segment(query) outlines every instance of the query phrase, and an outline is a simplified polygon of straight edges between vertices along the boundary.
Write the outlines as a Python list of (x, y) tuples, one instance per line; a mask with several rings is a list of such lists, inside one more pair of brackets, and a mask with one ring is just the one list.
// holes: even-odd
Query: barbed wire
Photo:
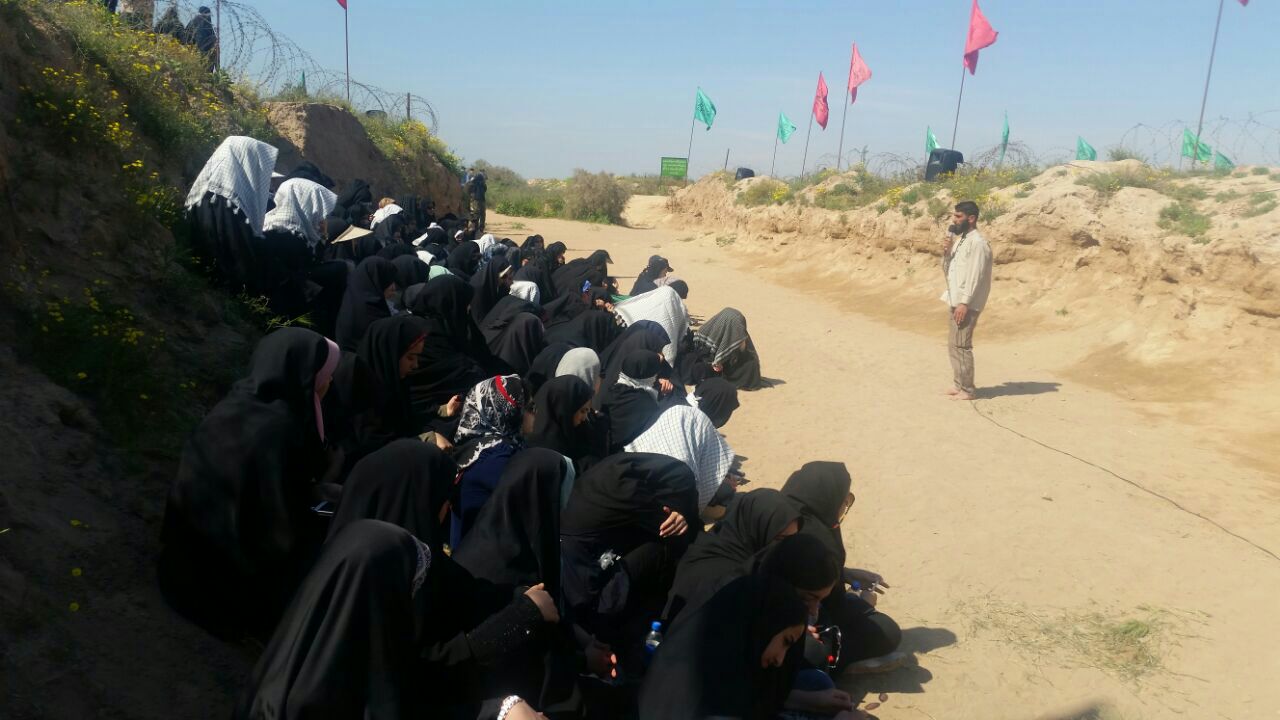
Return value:
[[(147, 22), (153, 29), (171, 7), (175, 9), (183, 26), (187, 25), (202, 6), (210, 8), (219, 39), (219, 66), (222, 71), (267, 99), (305, 87), (307, 96), (313, 99), (347, 101), (347, 80), (345, 72), (328, 69), (319, 63), (314, 56), (284, 34), (275, 30), (256, 8), (246, 3), (230, 0), (194, 2), (190, 0), (154, 0), (152, 4), (153, 15)], [(411, 117), (423, 122), (434, 135), (438, 132), (438, 116), (430, 102), (420, 95), (392, 91), (352, 78), (350, 82), (350, 105), (358, 112), (378, 112), (396, 120)]]

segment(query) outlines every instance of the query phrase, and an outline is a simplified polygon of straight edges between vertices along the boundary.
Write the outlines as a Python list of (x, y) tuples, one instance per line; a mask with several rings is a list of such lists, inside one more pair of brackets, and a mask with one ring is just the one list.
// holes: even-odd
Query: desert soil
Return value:
[[(1245, 389), (1209, 367), (1190, 367), (1169, 379), (1136, 366), (1100, 368), (1105, 341), (1087, 328), (1064, 329), (1041, 323), (1019, 323), (1016, 308), (1000, 307), (1001, 281), (975, 338), (980, 398), (973, 403), (948, 401), (940, 393), (950, 385), (943, 306), (922, 296), (900, 297), (881, 287), (806, 281), (807, 268), (785, 267), (667, 218), (663, 198), (636, 197), (628, 209), (629, 228), (490, 215), (489, 230), (518, 240), (534, 232), (569, 245), (571, 257), (609, 248), (624, 291), (650, 254), (664, 254), (690, 286), (689, 311), (704, 320), (727, 305), (743, 311), (773, 388), (747, 394), (725, 432), (755, 487), (777, 487), (801, 464), (812, 459), (843, 460), (854, 474), (857, 502), (844, 527), (851, 564), (881, 572), (892, 587), (879, 607), (899, 621), (918, 664), (886, 675), (841, 681), (866, 703), (890, 695), (875, 713), (879, 718), (1280, 718), (1280, 521), (1280, 471), (1258, 451), (1275, 440), (1276, 381), (1254, 381)], [(1221, 391), (1181, 399), (1179, 390), (1191, 383)]]

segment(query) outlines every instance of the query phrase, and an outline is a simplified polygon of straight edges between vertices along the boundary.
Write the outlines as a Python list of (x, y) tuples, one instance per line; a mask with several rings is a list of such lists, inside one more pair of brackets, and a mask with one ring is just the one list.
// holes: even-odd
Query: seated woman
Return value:
[(591, 406), (592, 390), (585, 382), (574, 376), (555, 377), (544, 384), (535, 396), (532, 429), (525, 434), (526, 445), (532, 448), (544, 448), (553, 450), (572, 462), (577, 469), (583, 469), (590, 463), (605, 456), (607, 452), (590, 433), (591, 427), (586, 423), (592, 412)]
[(526, 312), (518, 312), (489, 345), (494, 356), (517, 374), (525, 374), (529, 372), (536, 357), (546, 346), (542, 322), (536, 315)]
[(305, 179), (297, 178), (284, 181), (274, 194), (275, 208), (266, 214), (260, 263), (272, 312), (290, 318), (310, 313), (315, 330), (327, 336), (333, 336), (337, 316), (345, 293), (348, 270), (346, 262), (322, 260), (327, 241), (326, 217), (333, 211), (337, 196), (319, 184)]
[(478, 384), (469, 391), (463, 404), (460, 423), (454, 436), (455, 458), (459, 468), (457, 499), (452, 507), (451, 545), (454, 551), (460, 549), (464, 538), (473, 526), (480, 511), (498, 486), (503, 471), (511, 459), (523, 446), (520, 436), (527, 402), (524, 384), (516, 374), (490, 378)]
[(481, 252), (479, 247), (474, 241), (464, 240), (450, 251), (444, 266), (453, 274), (469, 282), (476, 273), (481, 261)]
[[(435, 602), (439, 595), (431, 590), (431, 577), (443, 557), (404, 529), (383, 521), (364, 519), (345, 526), (328, 543), (315, 566), (306, 577), (254, 669), (233, 713), (234, 720), (266, 720), (309, 717), (406, 719), (432, 716), (442, 707), (465, 701), (464, 687), (432, 683), (432, 666), (420, 657), (438, 622), (451, 620)], [(523, 700), (494, 698), (481, 713), (481, 717), (496, 717), (508, 705), (507, 720), (536, 718), (537, 714)], [(505, 645), (504, 650), (519, 650), (527, 623), (506, 622), (501, 629), (511, 634), (487, 633), (493, 646)], [(531, 600), (532, 612), (540, 611)], [(554, 606), (546, 613), (554, 618)]]
[(578, 477), (561, 518), (561, 543), (564, 601), (568, 617), (578, 629), (579, 643), (587, 652), (590, 671), (601, 678), (610, 678), (609, 655), (616, 655), (626, 677), (642, 668), (643, 638), (662, 609), (678, 560), (695, 533), (689, 531), (688, 519), (696, 516), (696, 492), (691, 471), (683, 463), (661, 455), (629, 453), (610, 456)]
[(561, 360), (574, 347), (566, 343), (548, 343), (544, 349), (535, 357), (528, 372), (523, 375), (525, 381), (531, 394), (535, 395), (545, 383), (557, 375), (556, 370)]
[(607, 310), (591, 308), (583, 311), (570, 320), (556, 325), (548, 325), (545, 334), (548, 343), (564, 342), (576, 347), (588, 348), (600, 354), (623, 333), (623, 328), (618, 324), (614, 315)]
[(356, 460), (397, 439), (417, 436), (423, 429), (416, 420), (412, 412), (405, 378), (417, 368), (419, 356), (423, 349), (428, 327), (425, 320), (411, 315), (402, 315), (377, 321), (371, 325), (361, 344), (359, 355), (369, 367), (376, 381), (376, 398), (371, 409), (357, 419), (353, 441), (347, 448), (347, 462)]
[(481, 331), (491, 351), (496, 351), (496, 347), (501, 345), (502, 336), (516, 319), (522, 314), (527, 314), (540, 318), (540, 310), (536, 305), (522, 298), (509, 294), (502, 297), (477, 324)]
[(726, 308), (707, 321), (694, 334), (693, 343), (698, 360), (709, 365), (713, 372), (742, 390), (755, 390), (766, 386), (761, 376), (759, 357), (748, 333), (746, 320), (742, 313), (732, 308)]
[(165, 511), (159, 571), (162, 590), (175, 609), (215, 633), (269, 632), (322, 540), (323, 527), (309, 509), (321, 500), (314, 482), (325, 474), (324, 421), (320, 408), (341, 355), (335, 344), (309, 329), (281, 328), (265, 336), (254, 351), (248, 376), (237, 383), (192, 432), (185, 445)]
[(394, 300), (394, 311), (398, 314), (408, 312), (404, 297), (406, 289), (415, 285), (427, 282), (430, 276), (430, 267), (428, 263), (421, 260), (416, 254), (401, 255), (391, 260), (396, 270), (396, 284), (399, 291)]
[(632, 297), (615, 305), (615, 313), (629, 326), (643, 320), (657, 322), (666, 332), (669, 341), (661, 350), (664, 358), (672, 367), (676, 366), (680, 347), (689, 331), (689, 317), (683, 301), (672, 287), (661, 287), (644, 294)]
[(275, 147), (249, 137), (229, 136), (219, 145), (201, 170), (191, 188), (184, 203), (192, 229), (192, 238), (197, 255), (210, 262), (221, 282), (235, 292), (261, 293), (265, 290), (257, 253), (263, 234), (263, 224), (269, 203), (271, 178), (278, 154)]
[(739, 407), (738, 390), (730, 382), (718, 377), (711, 377), (704, 380), (696, 386), (694, 391), (687, 396), (687, 401), (689, 405), (702, 411), (712, 422), (717, 429), (724, 427), (732, 416), (733, 412)]
[(705, 720), (709, 718), (731, 718), (743, 720), (772, 720), (783, 709), (801, 659), (806, 620), (805, 605), (788, 582), (765, 575), (749, 575), (726, 585), (699, 609), (680, 619), (666, 634), (654, 657), (640, 690), (638, 716), (643, 720)]
[(731, 494), (734, 484), (726, 483), (735, 458), (733, 451), (705, 414), (693, 408), (682, 405), (665, 409), (653, 424), (626, 446), (626, 452), (643, 452), (663, 454), (683, 461), (695, 473), (699, 512), (705, 511), (717, 495), (721, 497)]
[(552, 278), (554, 283), (557, 296), (580, 291), (587, 284), (593, 287), (604, 287), (608, 276), (608, 265), (613, 261), (606, 250), (597, 250), (586, 258), (579, 258), (564, 264), (555, 270)]
[(622, 448), (635, 440), (657, 420), (660, 413), (658, 402), (657, 375), (662, 362), (656, 353), (644, 349), (632, 351), (624, 361), (615, 384), (603, 390), (602, 412), (608, 419), (610, 430), (609, 448), (611, 452), (621, 452)]
[[(819, 624), (841, 626), (845, 651), (841, 658), (841, 666), (855, 664), (856, 671), (871, 672), (890, 670), (901, 665), (906, 655), (896, 652), (903, 634), (896, 622), (875, 608), (877, 594), (887, 585), (880, 575), (866, 570), (843, 568), (840, 588), (823, 602)], [(812, 535), (822, 541), (843, 567), (847, 557), (840, 525), (854, 502), (850, 474), (842, 462), (810, 462), (794, 473), (783, 486), (782, 493), (800, 508), (805, 520), (802, 532)], [(859, 588), (853, 592), (846, 592), (845, 585)]]
[(554, 375), (558, 377), (571, 375), (579, 378), (591, 388), (593, 395), (599, 391), (601, 386), (601, 364), (597, 353), (590, 348), (578, 347), (565, 352), (556, 367)]
[(512, 281), (513, 270), (504, 255), (492, 259), (481, 265), (471, 278), (470, 282), (474, 290), (470, 311), (473, 319), (478, 325), (482, 325), (485, 318), (499, 300), (508, 295)]
[(649, 292), (659, 287), (658, 281), (666, 278), (668, 274), (674, 270), (667, 259), (660, 256), (655, 255), (650, 257), (647, 265), (638, 275), (629, 295), (636, 296)]
[(375, 256), (363, 260), (349, 276), (346, 292), (338, 315), (335, 339), (342, 351), (357, 351), (367, 329), (374, 321), (392, 316), (390, 302), (396, 295), (396, 270), (391, 261)]
[(473, 289), (458, 277), (448, 276), (433, 279), (422, 285), (414, 286), (405, 291), (405, 302), (414, 315), (424, 318), (428, 324), (428, 337), (419, 360), (419, 367), (406, 378), (414, 415), (422, 425), (451, 436), (457, 424), (441, 422), (436, 414), (439, 407), (463, 396), (476, 384), (507, 368), (491, 354), (466, 310)]
[(761, 488), (750, 492), (736, 495), (729, 504), (725, 516), (709, 531), (700, 535), (681, 560), (675, 576), (664, 615), (668, 621), (674, 620), (684, 612), (695, 609), (704, 603), (722, 587), (735, 578), (751, 571), (753, 558), (772, 543), (799, 532), (802, 522), (800, 513), (777, 489)]
[[(640, 321), (631, 325), (612, 343), (600, 355), (603, 371), (603, 385), (606, 389), (612, 387), (617, 381), (623, 361), (635, 350), (645, 350), (658, 354), (670, 341), (666, 331), (657, 323), (650, 321)], [(670, 391), (674, 387), (670, 380), (674, 373), (671, 367), (664, 362), (658, 373), (660, 390)], [(596, 409), (600, 409), (604, 399), (599, 393), (595, 400)]]

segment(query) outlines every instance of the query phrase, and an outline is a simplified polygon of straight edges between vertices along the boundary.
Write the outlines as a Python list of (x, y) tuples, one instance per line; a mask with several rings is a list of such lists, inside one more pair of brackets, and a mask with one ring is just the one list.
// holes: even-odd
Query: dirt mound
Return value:
[[(1147, 364), (1222, 360), (1226, 351), (1246, 361), (1242, 348), (1274, 354), (1280, 329), (1280, 210), (1266, 198), (1280, 190), (1280, 183), (1264, 169), (1243, 168), (1230, 175), (1181, 178), (1162, 175), (1135, 161), (1077, 163), (1051, 168), (1028, 181), (989, 191), (979, 202), (990, 211), (980, 225), (996, 251), (992, 319), (1006, 318), (1005, 332), (1017, 332), (1018, 322), (1090, 329), (1095, 345), (1131, 361)], [(719, 245), (769, 257), (786, 271), (922, 302), (939, 295), (939, 245), (956, 198), (928, 183), (892, 189), (876, 199), (862, 198), (857, 208), (837, 212), (812, 205), (816, 196), (856, 185), (855, 173), (830, 177), (786, 203), (749, 208), (738, 201), (760, 178), (735, 183), (722, 176), (706, 177), (669, 200), (667, 223), (716, 235)], [(1193, 239), (1168, 217), (1174, 205), (1195, 210), (1209, 225)]]
[(312, 161), (336, 182), (339, 190), (350, 180), (360, 178), (371, 184), (375, 197), (406, 191), (434, 200), (439, 213), (461, 213), (465, 206), (460, 180), (454, 176), (432, 155), (425, 153), (411, 159), (402, 168), (380, 152), (359, 120), (344, 108), (322, 103), (283, 102), (265, 104), (270, 123), (286, 142), (280, 143), (276, 171), (286, 174), (304, 160)]

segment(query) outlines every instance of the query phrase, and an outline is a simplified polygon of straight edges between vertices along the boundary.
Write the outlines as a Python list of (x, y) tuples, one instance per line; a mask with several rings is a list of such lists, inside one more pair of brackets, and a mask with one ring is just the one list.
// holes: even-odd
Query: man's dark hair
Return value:
[(955, 211), (960, 212), (967, 216), (979, 217), (979, 209), (977, 204), (972, 201), (963, 201), (955, 205)]

